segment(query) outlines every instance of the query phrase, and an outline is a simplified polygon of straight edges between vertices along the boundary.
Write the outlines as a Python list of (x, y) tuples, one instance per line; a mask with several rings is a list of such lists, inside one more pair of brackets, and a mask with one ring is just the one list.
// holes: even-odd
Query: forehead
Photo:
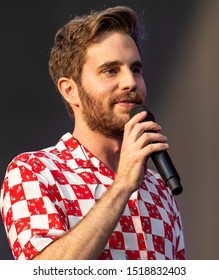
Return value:
[(104, 62), (106, 60), (113, 60), (111, 61), (117, 60), (126, 63), (139, 60), (140, 62), (140, 56), (139, 51), (134, 41), (129, 35), (121, 33), (115, 32), (108, 32), (104, 34), (103, 34), (97, 42), (88, 47), (86, 54), (86, 63), (91, 63), (100, 64)]

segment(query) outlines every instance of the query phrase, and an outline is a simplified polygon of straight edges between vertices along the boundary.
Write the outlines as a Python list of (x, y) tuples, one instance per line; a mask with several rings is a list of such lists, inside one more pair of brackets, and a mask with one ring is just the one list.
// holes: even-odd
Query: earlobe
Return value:
[(77, 85), (74, 80), (65, 77), (61, 77), (58, 81), (57, 88), (58, 86), (59, 91), (63, 97), (69, 104), (74, 105), (78, 105), (78, 89)]

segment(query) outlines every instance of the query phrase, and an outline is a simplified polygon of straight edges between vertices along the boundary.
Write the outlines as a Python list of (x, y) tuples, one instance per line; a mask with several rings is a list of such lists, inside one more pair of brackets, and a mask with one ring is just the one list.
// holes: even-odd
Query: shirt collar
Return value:
[[(78, 168), (92, 168), (92, 171), (97, 170), (102, 173), (108, 173), (108, 177), (114, 178), (114, 172), (102, 162), (91, 153), (86, 147), (82, 146), (80, 142), (74, 137), (72, 135), (69, 131), (68, 133), (64, 134), (59, 141), (58, 145), (61, 147), (62, 153), (69, 153), (70, 156), (71, 154), (71, 159), (74, 160)], [(70, 165), (71, 160), (67, 160), (67, 164)], [(60, 152), (60, 147), (59, 150)]]

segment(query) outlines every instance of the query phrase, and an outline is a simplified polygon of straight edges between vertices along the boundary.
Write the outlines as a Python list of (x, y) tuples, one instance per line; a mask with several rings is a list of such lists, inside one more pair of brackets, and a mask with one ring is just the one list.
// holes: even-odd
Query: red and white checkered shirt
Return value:
[[(112, 183), (114, 179), (114, 173), (94, 156), (74, 138), (70, 133), (66, 133), (55, 146), (38, 151), (20, 154), (9, 164), (1, 191), (1, 212), (9, 242), (15, 259), (31, 259), (40, 251), (57, 238), (67, 232), (83, 218), (95, 203)], [(141, 187), (130, 198), (122, 215), (103, 252), (99, 259), (185, 259), (184, 237), (180, 214), (175, 199), (158, 174), (148, 169)]]

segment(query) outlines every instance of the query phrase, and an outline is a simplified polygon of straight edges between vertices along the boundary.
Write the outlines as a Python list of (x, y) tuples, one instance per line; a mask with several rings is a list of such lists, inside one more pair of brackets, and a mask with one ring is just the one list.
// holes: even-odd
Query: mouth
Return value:
[(120, 100), (114, 103), (116, 105), (117, 105), (127, 108), (131, 108), (137, 105), (143, 103), (140, 101), (128, 99), (123, 99), (121, 100)]

